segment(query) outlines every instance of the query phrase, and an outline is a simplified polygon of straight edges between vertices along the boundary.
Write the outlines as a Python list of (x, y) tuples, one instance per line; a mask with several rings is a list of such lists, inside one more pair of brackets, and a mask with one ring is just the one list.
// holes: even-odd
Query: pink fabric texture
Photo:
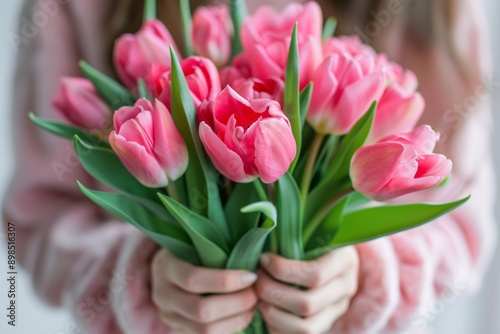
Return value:
[[(17, 223), (19, 262), (31, 273), (36, 291), (47, 302), (70, 310), (82, 332), (102, 334), (134, 333), (139, 334), (169, 333), (168, 328), (160, 322), (150, 297), (150, 263), (157, 246), (132, 226), (110, 217), (82, 195), (76, 185), (76, 179), (93, 188), (101, 187), (84, 172), (77, 160), (70, 142), (55, 137), (36, 128), (28, 119), (28, 112), (32, 110), (42, 117), (64, 121), (52, 107), (52, 97), (57, 88), (60, 76), (80, 76), (77, 61), (82, 58), (98, 69), (109, 72), (105, 60), (107, 56), (102, 32), (106, 29), (105, 11), (101, 7), (110, 5), (107, 1), (88, 0), (68, 2), (31, 40), (21, 44), (15, 87), (16, 94), (14, 102), (17, 167), (3, 210), (5, 219)], [(453, 55), (445, 49), (449, 45), (437, 39), (424, 49), (406, 37), (404, 26), (409, 21), (405, 14), (396, 17), (374, 42), (377, 49), (385, 51), (392, 60), (401, 62), (416, 73), (427, 106), (423, 121), (440, 130), (442, 139), (437, 150), (454, 161), (454, 171), (450, 182), (444, 187), (424, 193), (411, 195), (413, 199), (441, 202), (473, 193), (473, 197), (466, 205), (431, 224), (411, 231), (357, 246), (360, 257), (360, 288), (347, 313), (334, 327), (333, 333), (349, 334), (394, 333), (419, 333), (427, 326), (422, 310), (428, 309), (436, 299), (444, 302), (451, 292), (460, 295), (477, 289), (492, 252), (495, 240), (493, 209), (493, 172), (488, 133), (491, 129), (490, 111), (480, 88), (484, 88), (482, 77), (489, 72), (488, 51), (484, 37), (484, 20), (480, 4), (471, 0), (461, 0), (457, 2), (456, 20), (451, 42), (457, 51)], [(463, 103), (465, 97), (477, 97), (479, 102), (474, 109), (464, 113), (449, 112), (457, 104)], [(28, 1), (24, 15), (28, 16), (40, 9), (35, 1)]]

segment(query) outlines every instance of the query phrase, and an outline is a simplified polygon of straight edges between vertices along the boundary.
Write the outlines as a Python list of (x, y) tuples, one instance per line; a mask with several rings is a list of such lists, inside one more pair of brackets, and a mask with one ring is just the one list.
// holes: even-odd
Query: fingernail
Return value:
[(264, 265), (268, 265), (270, 261), (270, 257), (266, 254), (262, 254), (260, 258), (261, 263)]
[(241, 277), (241, 283), (244, 284), (248, 284), (253, 283), (257, 280), (258, 276), (254, 273), (250, 273)]

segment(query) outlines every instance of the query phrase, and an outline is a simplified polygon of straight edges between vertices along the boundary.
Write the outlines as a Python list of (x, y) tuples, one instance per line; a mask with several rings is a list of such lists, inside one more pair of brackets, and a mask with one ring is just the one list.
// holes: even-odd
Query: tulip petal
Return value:
[(148, 187), (155, 188), (164, 187), (168, 185), (168, 180), (154, 156), (147, 152), (144, 147), (134, 142), (129, 142), (122, 136), (113, 131), (110, 135), (109, 140), (111, 146), (121, 161), (131, 174), (135, 176), (139, 182)]
[(288, 169), (296, 154), (296, 145), (290, 125), (285, 119), (268, 118), (260, 121), (255, 140), (255, 164), (258, 170), (258, 174), (264, 183), (272, 183), (279, 179)]
[(170, 180), (176, 180), (183, 175), (187, 168), (188, 164), (188, 152), (185, 144), (176, 126), (168, 109), (160, 101), (156, 100), (154, 112), (154, 147), (153, 151), (164, 171)]
[(444, 178), (451, 172), (452, 166), (452, 162), (443, 155), (435, 154), (420, 156), (417, 161), (418, 163), (418, 169), (415, 178), (419, 178), (429, 176), (440, 176)]
[(222, 141), (205, 122), (201, 122), (199, 128), (199, 135), (207, 153), (219, 172), (234, 182), (247, 183), (253, 181), (256, 177), (245, 173), (243, 162), (240, 156), (236, 153), (228, 149), (226, 145)]
[(396, 89), (388, 88), (381, 99), (380, 103), (378, 106), (370, 136), (367, 142), (369, 143), (373, 143), (393, 133), (403, 133), (411, 131), (415, 126), (422, 115), (425, 107), (425, 103), (422, 96), (418, 93), (416, 93), (406, 98), (400, 95), (400, 92), (396, 92)]
[(364, 194), (371, 196), (379, 191), (393, 178), (398, 166), (398, 165), (405, 153), (405, 146), (396, 142), (386, 142), (360, 148), (354, 155), (351, 162), (350, 175), (353, 183), (353, 187)]
[(361, 79), (345, 88), (337, 106), (336, 121), (339, 134), (346, 134), (352, 127), (368, 110), (374, 100), (379, 100), (383, 92), (385, 83), (385, 76), (381, 73), (373, 73)]

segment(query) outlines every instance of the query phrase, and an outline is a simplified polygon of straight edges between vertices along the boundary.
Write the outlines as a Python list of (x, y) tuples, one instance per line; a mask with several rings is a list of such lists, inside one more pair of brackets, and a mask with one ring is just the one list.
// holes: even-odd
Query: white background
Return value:
[[(458, 334), (469, 334), (476, 333), (487, 334), (500, 333), (500, 319), (499, 315), (500, 305), (500, 250), (490, 271), (483, 289), (477, 296), (461, 298), (458, 302), (446, 306), (444, 311), (435, 323), (436, 333), (441, 334), (453, 333)], [(10, 105), (12, 92), (11, 87), (13, 65), (16, 55), (9, 43), (7, 38), (8, 32), (14, 32), (18, 23), (19, 11), (23, 1), (17, 0), (2, 1), (2, 9), (0, 13), (0, 203), (9, 180), (9, 175), (12, 169), (12, 155), (10, 131), (10, 124), (11, 112)], [(6, 293), (4, 277), (5, 267), (5, 246), (2, 241), (0, 247), (0, 332), (7, 334), (21, 333), (26, 334), (62, 334), (65, 326), (70, 320), (65, 312), (51, 308), (40, 302), (34, 294), (29, 282), (28, 276), (21, 272), (18, 283), (18, 325), (15, 329), (6, 325), (5, 308)], [(497, 16), (500, 12), (500, 2), (496, 0), (487, 0), (488, 12), (491, 18), (490, 24), (497, 62), (496, 77), (495, 82), (500, 82), (500, 23)], [(495, 110), (500, 107), (500, 94), (497, 89), (495, 93)], [(500, 165), (500, 149), (494, 151), (498, 169)], [(495, 120), (496, 127), (500, 127), (500, 115), (495, 111)], [(500, 132), (496, 131), (494, 139), (496, 143), (500, 142)], [(497, 177), (497, 185), (500, 190), (500, 177)], [(500, 208), (497, 208), (497, 216), (500, 217)]]

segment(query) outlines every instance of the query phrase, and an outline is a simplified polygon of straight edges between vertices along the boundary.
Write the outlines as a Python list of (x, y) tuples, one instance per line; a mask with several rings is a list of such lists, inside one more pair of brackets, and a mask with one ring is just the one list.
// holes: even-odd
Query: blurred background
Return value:
[[(461, 296), (456, 302), (452, 303), (437, 301), (431, 311), (427, 316), (428, 320), (436, 319), (432, 324), (437, 334), (451, 333), (458, 334), (465, 334), (478, 333), (487, 334), (500, 333), (500, 318), (497, 313), (500, 307), (500, 250), (497, 248), (497, 254), (481, 291), (474, 296), (468, 297)], [(18, 315), (16, 327), (7, 326), (4, 307), (6, 296), (6, 282), (4, 278), (6, 263), (6, 257), (5, 236), (0, 235), (0, 333), (9, 334), (19, 333), (26, 334), (65, 334), (65, 326), (71, 321), (68, 315), (62, 310), (54, 309), (40, 302), (32, 290), (28, 277), (25, 273), (20, 272), (17, 289), (18, 293)], [(3, 1), (0, 16), (0, 100), (3, 107), (0, 111), (0, 175), (0, 203), (9, 181), (9, 176), (13, 168), (13, 155), (11, 142), (10, 109), (14, 63), (17, 54), (9, 41), (9, 34), (16, 32), (22, 1)], [(495, 128), (500, 128), (500, 115), (497, 111), (500, 107), (500, 22), (497, 16), (500, 11), (500, 0), (485, 0), (489, 19), (491, 36), (494, 48), (494, 58), (497, 66), (494, 78), (494, 106)], [(497, 169), (500, 169), (500, 149), (495, 149), (495, 158)], [(497, 131), (493, 139), (495, 143), (500, 142), (500, 131)], [(498, 220), (500, 223), (500, 205), (497, 209)], [(497, 177), (497, 189), (500, 189), (500, 177)]]

